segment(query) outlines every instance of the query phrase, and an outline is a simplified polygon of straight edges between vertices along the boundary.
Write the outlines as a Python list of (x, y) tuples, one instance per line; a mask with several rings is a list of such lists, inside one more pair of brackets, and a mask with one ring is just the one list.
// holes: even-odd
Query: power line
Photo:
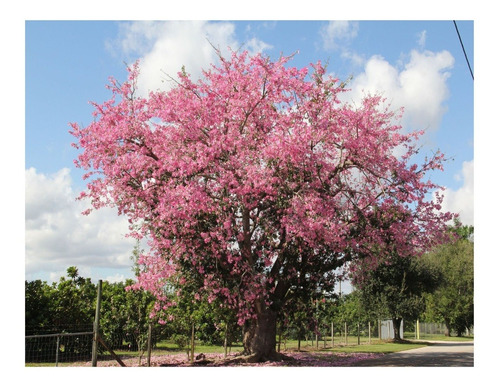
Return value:
[(474, 80), (474, 76), (468, 59), (467, 54), (464, 47), (460, 34), (458, 27), (455, 20), (453, 22), (455, 26), (456, 31), (461, 45), (463, 52), (469, 68), (473, 80)]

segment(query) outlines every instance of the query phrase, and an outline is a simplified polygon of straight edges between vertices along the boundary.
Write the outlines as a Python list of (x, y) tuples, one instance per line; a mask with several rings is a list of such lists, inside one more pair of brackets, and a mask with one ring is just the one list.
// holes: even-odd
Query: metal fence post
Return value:
[(102, 280), (99, 280), (98, 284), (96, 305), (95, 318), (93, 329), (94, 333), (93, 334), (92, 359), (92, 367), (97, 367), (97, 359), (98, 341), (99, 331), (100, 309), (101, 304), (102, 284)]
[(334, 323), (332, 320), (331, 325), (331, 346), (333, 349), (334, 345)]

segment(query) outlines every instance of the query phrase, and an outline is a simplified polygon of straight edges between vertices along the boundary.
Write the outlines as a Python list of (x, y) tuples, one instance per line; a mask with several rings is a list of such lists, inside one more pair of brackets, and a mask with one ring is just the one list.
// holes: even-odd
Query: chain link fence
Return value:
[(66, 332), (54, 333), (53, 331), (61, 328), (43, 328), (51, 334), (37, 334), (25, 336), (25, 366), (89, 366), (156, 366), (159, 362), (152, 365), (151, 358), (157, 359), (167, 355), (183, 361), (189, 361), (198, 353), (216, 350), (222, 356), (242, 350), (241, 343), (236, 344), (229, 342), (225, 345), (215, 346), (205, 346), (196, 336), (196, 332), (192, 339), (188, 332), (184, 335), (170, 335), (157, 326), (151, 325), (144, 333), (139, 333), (145, 340), (137, 342), (129, 332), (118, 337), (114, 336), (112, 340), (102, 333), (96, 335), (96, 331), (80, 332)]
[[(450, 333), (446, 327), (445, 323), (419, 322), (417, 326), (415, 323), (415, 338), (424, 340), (426, 339), (431, 340), (437, 337), (448, 336), (457, 334), (453, 332)], [(469, 328), (471, 329), (466, 329), (465, 336), (473, 336), (474, 332), (473, 328)]]
[(65, 333), (25, 336), (25, 364), (55, 364), (56, 367), (61, 363), (84, 361), (91, 359), (92, 355), (93, 332), (81, 332), (77, 333)]

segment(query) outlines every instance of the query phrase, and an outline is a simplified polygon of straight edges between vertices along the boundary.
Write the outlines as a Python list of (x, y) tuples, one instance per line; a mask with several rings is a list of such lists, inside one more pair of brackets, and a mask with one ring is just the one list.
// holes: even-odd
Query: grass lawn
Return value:
[[(452, 336), (446, 336), (438, 334), (428, 335), (423, 334), (425, 335), (420, 335), (420, 340), (437, 341), (459, 341), (461, 342), (472, 341), (474, 340), (474, 336), (464, 336), (460, 337)], [(409, 336), (406, 338), (413, 339), (414, 337)]]
[[(420, 343), (394, 343), (386, 341), (374, 340), (372, 339), (370, 344), (368, 340), (362, 341), (360, 345), (357, 345), (357, 337), (352, 341), (348, 341), (348, 346), (341, 342), (339, 343), (334, 343), (334, 348), (331, 347), (331, 343), (327, 343), (325, 348), (322, 342), (319, 343), (319, 347), (313, 346), (309, 343), (308, 345), (301, 344), (301, 351), (312, 352), (324, 352), (322, 351), (341, 353), (391, 353), (427, 346), (427, 344), (422, 342)], [(297, 341), (287, 341), (286, 351), (297, 351), (298, 347)], [(281, 352), (286, 350), (282, 347), (281, 347)]]
[(336, 347), (332, 349), (329, 349), (330, 351), (348, 353), (353, 352), (360, 353), (392, 353), (427, 346), (427, 344), (423, 343), (396, 343), (381, 341), (375, 341), (370, 344), (354, 345), (345, 346), (341, 347)]

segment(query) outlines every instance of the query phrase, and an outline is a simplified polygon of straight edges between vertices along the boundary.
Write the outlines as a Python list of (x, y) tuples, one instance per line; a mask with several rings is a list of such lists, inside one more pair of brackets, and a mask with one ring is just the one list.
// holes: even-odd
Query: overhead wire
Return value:
[(460, 42), (465, 58), (468, 65), (472, 80), (474, 80), (474, 77), (468, 57), (462, 41), (461, 37), (457, 24), (455, 20), (453, 20), (454, 25)]

